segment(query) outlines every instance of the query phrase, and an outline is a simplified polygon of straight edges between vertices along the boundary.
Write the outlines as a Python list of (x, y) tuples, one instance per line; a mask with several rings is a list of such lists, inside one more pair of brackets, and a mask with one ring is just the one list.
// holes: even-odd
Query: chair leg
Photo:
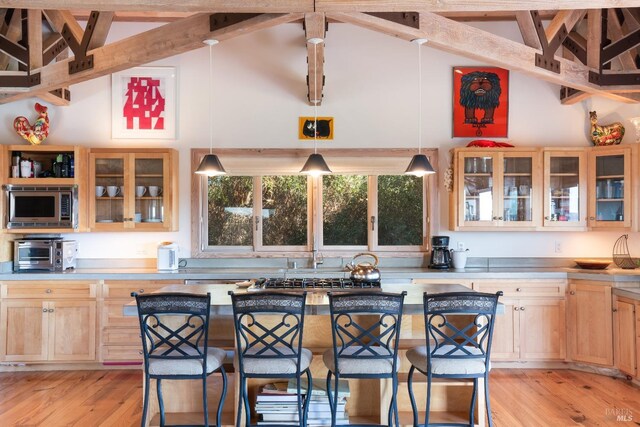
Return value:
[(327, 374), (326, 381), (326, 386), (328, 402), (329, 402), (330, 411), (333, 412), (333, 401), (331, 393), (331, 379), (332, 373), (329, 369)]
[(409, 371), (407, 383), (408, 391), (409, 396), (413, 414), (413, 426), (418, 427), (419, 422), (418, 417), (418, 412), (413, 391), (413, 375), (415, 371), (415, 367), (412, 365)]
[(203, 392), (203, 404), (204, 422), (204, 426), (207, 427), (209, 426), (208, 417), (208, 408), (207, 387), (207, 381), (206, 372), (202, 380)]
[(473, 389), (471, 398), (471, 402), (469, 416), (469, 423), (470, 427), (474, 427), (474, 417), (475, 407), (477, 396), (477, 392), (478, 380), (477, 378), (473, 378)]
[(299, 427), (304, 427), (303, 410), (302, 403), (301, 384), (301, 378), (299, 372), (296, 378), (297, 403), (298, 415), (298, 419)]
[(161, 383), (161, 379), (157, 378), (159, 379), (156, 379), (157, 385), (157, 394), (158, 402), (160, 413), (160, 426), (163, 427), (165, 426), (165, 416), (163, 400), (162, 395)]
[(236, 427), (241, 427), (241, 420), (244, 403), (244, 396), (243, 392), (245, 385), (246, 380), (242, 374), (240, 374), (239, 386), (238, 395), (238, 403), (237, 414)]
[(432, 377), (430, 372), (428, 372), (427, 379), (427, 395), (426, 404), (425, 423), (425, 427), (429, 425), (430, 412), (431, 394), (431, 387)]
[(247, 380), (246, 377), (244, 381), (243, 392), (243, 396), (244, 404), (246, 415), (246, 426), (249, 427), (251, 426), (251, 416), (249, 399), (248, 392)]
[(312, 377), (311, 372), (309, 367), (306, 371), (307, 379), (307, 391), (304, 403), (304, 410), (303, 408), (304, 416), (304, 424), (302, 424), (306, 427), (308, 419), (308, 414), (310, 403), (311, 398), (313, 390), (313, 388)]
[(332, 408), (332, 412), (331, 417), (332, 415), (332, 420), (331, 427), (335, 427), (337, 422), (337, 409), (339, 393), (339, 374), (337, 371), (335, 374), (334, 372), (335, 380), (334, 389), (335, 393), (334, 394), (334, 404)]
[(488, 425), (489, 427), (493, 427), (492, 415), (491, 410), (490, 404), (489, 387), (489, 379), (488, 375), (485, 375), (484, 382), (485, 391), (486, 409), (488, 421)]
[(221, 395), (218, 406), (216, 417), (216, 427), (222, 427), (222, 413), (227, 391), (227, 378), (226, 373), (223, 366), (221, 364), (220, 368), (220, 372), (222, 377), (222, 388)]
[(141, 422), (141, 427), (145, 427), (146, 425), (146, 420), (147, 416), (149, 399), (149, 395), (150, 379), (148, 375), (145, 375), (145, 385), (143, 401), (143, 410)]
[(398, 381), (397, 372), (396, 372), (393, 377), (394, 384), (393, 399), (393, 405), (394, 415), (395, 425), (396, 427), (400, 427), (399, 419), (398, 406), (397, 400), (398, 386)]

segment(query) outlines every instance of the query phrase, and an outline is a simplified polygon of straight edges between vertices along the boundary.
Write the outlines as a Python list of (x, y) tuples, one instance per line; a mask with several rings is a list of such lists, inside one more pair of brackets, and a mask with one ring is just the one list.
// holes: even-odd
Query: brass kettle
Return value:
[[(378, 257), (372, 253), (364, 252), (366, 253), (360, 253), (354, 256), (350, 263), (346, 264), (346, 268), (351, 272), (350, 277), (354, 281), (380, 281), (380, 272), (377, 267), (379, 262)], [(366, 256), (372, 257), (375, 260), (373, 265), (369, 262), (364, 262), (357, 264), (354, 263), (357, 258)]]

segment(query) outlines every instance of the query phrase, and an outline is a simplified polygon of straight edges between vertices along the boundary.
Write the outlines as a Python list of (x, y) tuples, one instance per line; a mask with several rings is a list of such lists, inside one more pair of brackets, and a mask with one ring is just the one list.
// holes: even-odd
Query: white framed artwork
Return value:
[(177, 117), (176, 113), (177, 99), (176, 93), (177, 79), (177, 72), (175, 67), (136, 67), (131, 69), (112, 74), (112, 139), (176, 139), (176, 123)]

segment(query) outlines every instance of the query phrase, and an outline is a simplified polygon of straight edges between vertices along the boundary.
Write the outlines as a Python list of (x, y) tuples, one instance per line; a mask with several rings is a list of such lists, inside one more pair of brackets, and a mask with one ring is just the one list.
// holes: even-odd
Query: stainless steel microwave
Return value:
[(77, 186), (29, 186), (7, 185), (3, 187), (6, 193), (5, 225), (7, 229), (63, 228), (74, 229), (78, 228), (78, 195)]

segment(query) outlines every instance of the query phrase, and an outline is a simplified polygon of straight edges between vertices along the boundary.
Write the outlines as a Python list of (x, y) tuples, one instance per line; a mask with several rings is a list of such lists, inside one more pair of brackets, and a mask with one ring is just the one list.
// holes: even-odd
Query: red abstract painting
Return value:
[(161, 88), (161, 80), (148, 77), (130, 77), (127, 85), (127, 89), (125, 93), (125, 101), (122, 113), (126, 121), (126, 129), (152, 129), (161, 130), (165, 128), (165, 97), (162, 89), (166, 90), (166, 88)]
[(508, 137), (508, 110), (509, 70), (493, 67), (454, 67), (453, 74), (453, 137)]

